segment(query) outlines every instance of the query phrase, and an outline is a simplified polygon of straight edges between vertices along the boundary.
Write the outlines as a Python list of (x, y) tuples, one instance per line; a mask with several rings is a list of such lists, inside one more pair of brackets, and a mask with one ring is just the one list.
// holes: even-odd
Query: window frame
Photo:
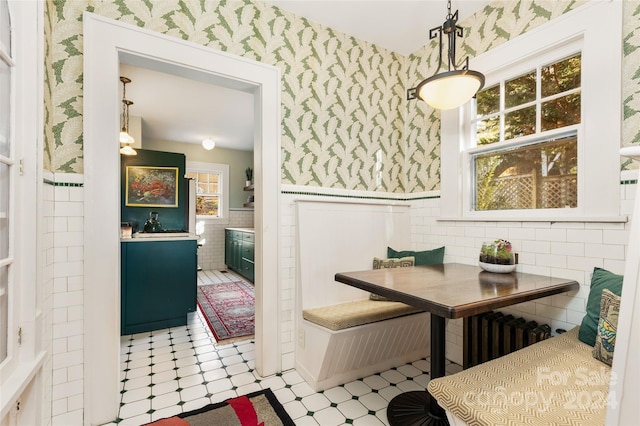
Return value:
[[(220, 175), (220, 180), (218, 184), (219, 196), (219, 205), (218, 210), (219, 216), (215, 217), (207, 215), (196, 215), (196, 220), (203, 220), (225, 224), (229, 222), (229, 165), (227, 164), (187, 161), (186, 164), (186, 173), (194, 172), (211, 173), (216, 173)], [(198, 195), (196, 188), (196, 196)]]
[[(473, 111), (472, 101), (457, 109), (442, 111), (441, 148), (441, 220), (516, 221), (594, 221), (615, 222), (626, 221), (626, 217), (619, 217), (619, 198), (620, 161), (618, 153), (621, 142), (622, 104), (622, 47), (622, 4), (592, 1), (473, 59), (472, 68), (485, 72), (488, 88), (502, 80), (519, 76), (539, 65), (545, 65), (576, 52), (576, 46), (580, 46), (582, 54), (581, 105), (581, 124), (482, 146), (494, 149), (513, 145), (523, 141), (564, 133), (570, 127), (578, 131), (578, 207), (569, 209), (535, 209), (476, 211), (471, 210), (472, 203), (471, 154), (479, 150), (471, 142), (475, 137), (469, 120)], [(615, 23), (603, 33), (602, 22)], [(607, 80), (606, 86), (600, 83)], [(596, 169), (598, 173), (588, 172)]]

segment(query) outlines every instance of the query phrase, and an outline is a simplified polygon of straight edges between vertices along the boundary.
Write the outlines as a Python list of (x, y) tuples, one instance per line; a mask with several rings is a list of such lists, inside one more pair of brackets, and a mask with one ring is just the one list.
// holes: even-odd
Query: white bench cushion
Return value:
[(374, 301), (366, 299), (328, 306), (320, 307), (303, 310), (303, 318), (308, 321), (312, 322), (334, 331), (411, 314), (421, 312), (421, 310), (399, 302)]

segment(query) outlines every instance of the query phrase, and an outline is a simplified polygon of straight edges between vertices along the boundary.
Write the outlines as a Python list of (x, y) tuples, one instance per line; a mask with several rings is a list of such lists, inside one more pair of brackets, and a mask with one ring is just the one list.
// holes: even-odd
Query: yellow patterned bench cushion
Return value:
[(577, 340), (578, 326), (568, 332), (535, 344), (497, 359), (476, 366), (453, 375), (432, 380), (428, 385), (428, 389), (442, 407), (470, 425), (604, 425), (611, 368), (592, 357), (592, 347)]
[(303, 310), (303, 318), (308, 321), (312, 322), (334, 331), (398, 317), (423, 311), (400, 302), (388, 302), (374, 301), (365, 299), (356, 301), (321, 307)]

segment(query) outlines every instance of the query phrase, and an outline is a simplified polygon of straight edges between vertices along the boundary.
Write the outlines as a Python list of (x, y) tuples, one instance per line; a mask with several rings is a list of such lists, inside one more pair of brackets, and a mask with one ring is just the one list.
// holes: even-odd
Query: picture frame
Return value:
[(129, 207), (155, 207), (178, 208), (178, 167), (140, 166), (126, 166), (125, 200), (125, 205)]

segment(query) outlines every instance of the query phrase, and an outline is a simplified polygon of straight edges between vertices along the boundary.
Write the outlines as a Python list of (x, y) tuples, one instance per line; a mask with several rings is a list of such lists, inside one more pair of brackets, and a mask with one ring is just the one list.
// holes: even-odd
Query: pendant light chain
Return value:
[(133, 104), (133, 102), (126, 99), (126, 85), (132, 81), (126, 77), (121, 77), (120, 79), (123, 84), (123, 91), (122, 104), (123, 102), (122, 111), (122, 128), (124, 132), (129, 132), (129, 106)]
[(124, 82), (123, 85), (123, 125), (126, 132), (128, 133), (128, 107), (126, 103), (126, 82)]

